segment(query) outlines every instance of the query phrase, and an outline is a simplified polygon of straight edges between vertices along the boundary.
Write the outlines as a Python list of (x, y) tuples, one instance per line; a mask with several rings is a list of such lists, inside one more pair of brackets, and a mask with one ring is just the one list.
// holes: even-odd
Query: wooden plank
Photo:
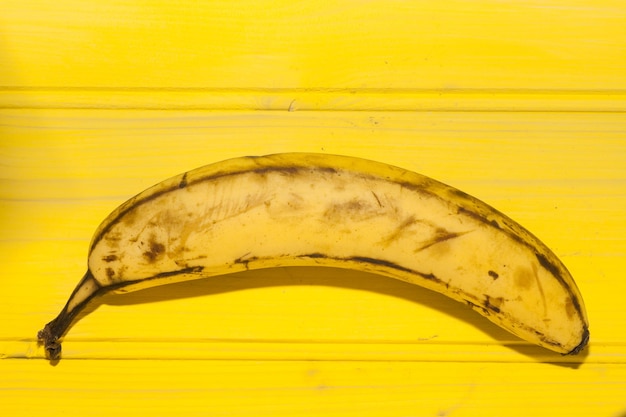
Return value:
[(447, 0), (443, 2), (417, 1), (406, 2), (360, 1), (302, 3), (282, 0), (269, 3), (243, 0), (225, 2), (213, 1), (197, 3), (158, 1), (108, 2), (68, 0), (52, 3), (42, 0), (4, 1), (1, 15), (3, 64), (0, 68), (0, 84), (13, 90), (51, 88), (59, 91), (59, 105), (72, 105), (66, 94), (68, 88), (115, 88), (121, 92), (128, 88), (192, 88), (243, 89), (402, 89), (452, 90), (461, 89), (565, 90), (613, 92), (626, 90), (626, 39), (624, 25), (626, 11), (622, 2), (613, 0), (537, 0), (520, 2)]
[[(616, 0), (440, 1), (257, 2), (252, 0), (187, 2), (148, 1), (4, 0), (0, 6), (0, 311), (0, 405), (6, 415), (182, 415), (279, 416), (518, 415), (623, 416), (626, 412), (626, 314), (621, 297), (626, 290), (626, 223), (623, 219), (626, 206), (626, 6)], [(100, 299), (69, 332), (64, 343), (64, 359), (50, 367), (35, 339), (36, 330), (56, 315), (84, 271), (88, 244), (95, 227), (113, 208), (137, 192), (178, 172), (231, 157), (287, 151), (339, 153), (379, 160), (430, 175), (489, 202), (533, 231), (562, 257), (582, 290), (591, 322), (591, 343), (582, 355), (565, 357), (531, 346), (449, 299), (401, 282), (363, 273), (317, 268), (287, 268), (243, 273)]]
[(65, 415), (69, 413), (87, 416), (98, 416), (122, 414), (145, 415), (163, 415), (173, 411), (189, 416), (203, 415), (258, 416), (391, 416), (406, 415), (461, 416), (489, 415), (526, 416), (530, 413), (537, 416), (558, 415), (564, 412), (572, 416), (620, 416), (626, 411), (626, 404), (623, 394), (626, 389), (626, 366), (586, 365), (576, 369), (546, 364), (500, 364), (489, 366), (483, 363), (276, 361), (175, 361), (146, 360), (98, 361), (70, 360), (53, 367), (40, 361), (24, 360), (0, 361), (0, 401), (5, 412), (11, 415)]

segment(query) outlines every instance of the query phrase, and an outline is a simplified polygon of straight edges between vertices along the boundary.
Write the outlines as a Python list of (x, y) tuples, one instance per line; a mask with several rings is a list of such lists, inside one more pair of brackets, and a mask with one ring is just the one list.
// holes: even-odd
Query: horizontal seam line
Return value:
[(356, 94), (360, 93), (373, 94), (401, 93), (412, 94), (425, 94), (429, 93), (448, 94), (509, 94), (513, 93), (533, 95), (540, 94), (553, 94), (570, 95), (575, 94), (598, 95), (626, 95), (626, 89), (575, 89), (511, 88), (453, 88), (447, 89), (425, 88), (354, 88), (318, 87), (304, 88), (298, 87), (290, 88), (236, 87), (143, 87), (139, 86), (133, 87), (128, 86), (106, 87), (72, 86), (59, 87), (43, 86), (0, 86), (0, 92), (9, 91), (99, 91), (142, 92), (168, 91), (183, 92), (229, 92), (238, 93), (247, 91), (252, 92), (288, 93), (292, 92), (301, 93), (345, 93)]
[(519, 108), (515, 109), (489, 108), (474, 109), (468, 108), (436, 108), (422, 107), (400, 108), (384, 108), (372, 107), (338, 108), (320, 106), (319, 108), (290, 110), (283, 108), (239, 107), (240, 106), (226, 107), (197, 106), (177, 107), (164, 107), (116, 106), (0, 106), (0, 110), (79, 110), (122, 111), (134, 110), (141, 111), (158, 111), (181, 112), (206, 111), (253, 112), (286, 112), (290, 113), (317, 112), (363, 112), (398, 113), (402, 112), (421, 113), (533, 113), (558, 113), (621, 114), (626, 113), (626, 102), (625, 108), (621, 110), (609, 109), (605, 110), (597, 109), (538, 108)]

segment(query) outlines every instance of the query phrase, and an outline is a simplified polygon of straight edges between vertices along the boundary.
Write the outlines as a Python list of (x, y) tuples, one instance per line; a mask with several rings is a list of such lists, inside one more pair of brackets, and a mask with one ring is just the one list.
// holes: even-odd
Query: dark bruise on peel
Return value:
[(493, 298), (487, 295), (485, 295), (485, 299), (484, 304), (485, 308), (486, 308), (496, 313), (500, 313), (500, 307), (504, 301), (505, 300), (501, 297), (497, 297)]
[(184, 275), (188, 274), (193, 275), (198, 275), (202, 273), (205, 267), (201, 266), (189, 266), (191, 267), (186, 267), (178, 270), (162, 272), (151, 277), (146, 278), (135, 281), (130, 281), (121, 286), (129, 286), (135, 284), (139, 282), (148, 281), (156, 279), (166, 278), (180, 275)]
[(559, 277), (561, 274), (561, 272), (558, 267), (557, 267), (548, 260), (544, 255), (539, 253), (535, 253), (537, 259), (540, 264), (541, 265), (553, 275)]
[(419, 221), (412, 215), (407, 218), (400, 224), (396, 228), (393, 232), (384, 239), (383, 242), (386, 245), (388, 245), (399, 239), (405, 233), (407, 228)]
[(356, 256), (341, 258), (329, 256), (321, 253), (312, 253), (308, 254), (300, 255), (301, 258), (318, 259), (327, 259), (365, 263), (371, 265), (379, 266), (419, 276), (430, 281), (442, 283), (443, 282), (432, 273), (425, 273), (413, 270), (414, 269), (407, 268), (390, 261), (368, 257)]
[(187, 180), (187, 173), (185, 172), (182, 177), (181, 181), (179, 183), (178, 188), (183, 189), (181, 188), (185, 188), (188, 185)]
[(415, 252), (421, 251), (431, 247), (435, 245), (464, 235), (472, 231), (456, 232), (451, 232), (441, 229), (443, 230), (438, 230), (435, 236), (424, 244), (415, 250)]
[(246, 171), (242, 171), (233, 174), (238, 174), (253, 173), (259, 175), (265, 175), (269, 173), (273, 173), (276, 172), (285, 175), (290, 176), (294, 176), (303, 170), (307, 169), (307, 168), (296, 166), (283, 166), (279, 167), (265, 167), (253, 169)]
[(239, 264), (243, 265), (246, 270), (249, 270), (249, 263), (258, 260), (258, 257), (254, 256), (247, 256), (251, 253), (249, 252), (244, 255), (234, 260), (234, 264)]
[(302, 255), (302, 257), (313, 259), (322, 259), (327, 258), (327, 256), (321, 253), (316, 253), (313, 253)]
[(372, 190), (371, 192), (377, 203), (380, 208), (382, 208), (384, 207), (381, 201), (376, 193)]
[(165, 253), (165, 246), (162, 244), (153, 240), (151, 240), (149, 244), (149, 248), (147, 251), (143, 252), (143, 256), (148, 262), (153, 263), (160, 257)]
[[(382, 266), (400, 271), (411, 273), (416, 273), (416, 271), (410, 269), (389, 261), (368, 257), (356, 256), (352, 256), (354, 257), (343, 258), (343, 260), (365, 263), (373, 265), (377, 265)], [(423, 276), (425, 275), (420, 273), (418, 274)]]
[(481, 313), (486, 316), (489, 316), (490, 314), (489, 310), (485, 307), (474, 302), (466, 299), (465, 302), (468, 306), (475, 310), (479, 310), (483, 312)]

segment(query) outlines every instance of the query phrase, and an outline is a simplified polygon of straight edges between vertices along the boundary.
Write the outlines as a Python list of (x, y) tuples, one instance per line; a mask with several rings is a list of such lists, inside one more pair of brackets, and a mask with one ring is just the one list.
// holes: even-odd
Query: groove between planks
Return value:
[(117, 88), (65, 87), (0, 87), (0, 109), (61, 109), (148, 110), (271, 110), (292, 112), (297, 111), (366, 111), (501, 112), (626, 112), (626, 90), (562, 90), (528, 89), (391, 89), (285, 88), (268, 89), (258, 88), (163, 88), (139, 87)]
[[(587, 351), (575, 356), (555, 354), (520, 341), (501, 344), (477, 343), (439, 343), (435, 341), (426, 341), (422, 343), (374, 342), (297, 341), (249, 340), (162, 339), (95, 339), (73, 338), (64, 342), (64, 360), (92, 359), (137, 360), (216, 360), (345, 361), (426, 362), (520, 363), (552, 363), (575, 368), (584, 364), (626, 364), (625, 343), (596, 343)], [(33, 340), (5, 339), (1, 344), (0, 359), (44, 359), (43, 348)]]

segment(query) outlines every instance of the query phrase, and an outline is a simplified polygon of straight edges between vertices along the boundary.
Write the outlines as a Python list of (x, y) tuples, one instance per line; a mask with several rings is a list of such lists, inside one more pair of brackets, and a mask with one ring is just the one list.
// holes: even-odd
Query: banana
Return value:
[(60, 339), (87, 304), (96, 297), (108, 292), (126, 292), (165, 284), (226, 274), (246, 270), (284, 266), (328, 266), (353, 269), (380, 274), (434, 290), (464, 303), (496, 324), (525, 340), (563, 354), (577, 354), (589, 340), (588, 321), (581, 295), (570, 273), (553, 252), (522, 226), (483, 202), (456, 189), (422, 175), (382, 163), (350, 157), (322, 154), (288, 153), (227, 160), (199, 168), (168, 179), (138, 194), (113, 211), (98, 227), (89, 246), (88, 270), (69, 298), (61, 313), (38, 333), (38, 342), (44, 344), (48, 358), (57, 359), (61, 352)]

